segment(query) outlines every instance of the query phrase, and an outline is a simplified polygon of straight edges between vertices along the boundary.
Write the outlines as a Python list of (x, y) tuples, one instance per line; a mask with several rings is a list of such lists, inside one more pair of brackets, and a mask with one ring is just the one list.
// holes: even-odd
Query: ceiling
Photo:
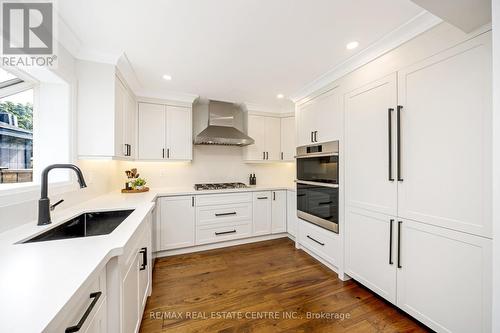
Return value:
[[(139, 84), (136, 93), (161, 96), (167, 93), (188, 93), (214, 99), (238, 102), (248, 102), (274, 109), (284, 109), (289, 103), (286, 99), (306, 85), (422, 12), (423, 10), (408, 0), (167, 0), (132, 1), (72, 0), (57, 2), (60, 15), (81, 42), (81, 48), (89, 53), (104, 54), (118, 54), (125, 53), (136, 74)], [(360, 45), (356, 50), (346, 50), (346, 44), (355, 39)], [(162, 78), (163, 74), (171, 75), (173, 80), (167, 81)], [(275, 97), (278, 93), (285, 94), (285, 99), (280, 100)]]

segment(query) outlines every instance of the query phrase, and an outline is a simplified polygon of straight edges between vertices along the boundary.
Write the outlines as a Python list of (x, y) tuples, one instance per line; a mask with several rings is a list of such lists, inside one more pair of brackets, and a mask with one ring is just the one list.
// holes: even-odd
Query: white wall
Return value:
[(148, 185), (155, 188), (168, 186), (179, 187), (192, 187), (195, 183), (218, 182), (243, 182), (248, 183), (248, 175), (255, 172), (258, 185), (292, 185), (295, 178), (295, 163), (271, 163), (249, 164), (243, 162), (242, 148), (229, 146), (206, 146), (193, 146), (193, 162), (132, 162), (124, 161), (119, 163), (119, 175), (115, 180), (116, 186), (123, 186), (126, 180), (124, 171), (131, 168), (138, 168), (140, 175), (148, 180)]
[(493, 7), (492, 13), (493, 35), (493, 68), (493, 317), (493, 332), (500, 332), (500, 239), (500, 1), (496, 0), (492, 1)]

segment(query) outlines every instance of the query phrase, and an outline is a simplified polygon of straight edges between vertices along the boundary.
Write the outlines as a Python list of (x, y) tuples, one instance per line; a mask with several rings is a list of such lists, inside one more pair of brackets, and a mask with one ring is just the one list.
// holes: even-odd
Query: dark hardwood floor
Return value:
[[(342, 282), (337, 275), (300, 250), (296, 250), (291, 240), (281, 239), (158, 259), (153, 272), (153, 293), (148, 300), (141, 327), (142, 333), (163, 332), (428, 332), (429, 330), (355, 281)], [(318, 318), (310, 316), (323, 316)]]

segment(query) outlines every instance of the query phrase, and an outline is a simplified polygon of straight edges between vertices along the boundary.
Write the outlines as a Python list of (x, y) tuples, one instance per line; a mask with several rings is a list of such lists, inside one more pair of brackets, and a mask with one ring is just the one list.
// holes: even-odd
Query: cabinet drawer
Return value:
[(82, 325), (80, 329), (81, 332), (85, 332), (91, 323), (94, 317), (106, 298), (106, 269), (104, 268), (99, 275), (99, 276), (90, 281), (86, 282), (84, 287), (80, 291), (76, 293), (43, 332), (65, 332), (66, 328), (76, 326), (86, 313), (87, 309), (91, 309)]
[(247, 221), (252, 219), (252, 203), (244, 203), (240, 204), (235, 204), (212, 206), (197, 207), (197, 225), (206, 225), (215, 224), (223, 222), (230, 222)]
[(340, 257), (339, 235), (332, 232), (299, 219), (299, 241), (300, 245), (306, 248), (322, 258), (334, 266), (338, 266), (338, 261)]
[(246, 192), (244, 193), (236, 193), (220, 194), (216, 194), (198, 195), (196, 199), (196, 207), (203, 206), (207, 206), (229, 204), (235, 204), (239, 203), (252, 202), (252, 192)]
[(196, 233), (197, 245), (217, 242), (248, 237), (250, 237), (252, 229), (251, 227), (251, 223), (244, 223), (246, 224), (228, 225), (222, 225), (211, 227), (198, 227)]

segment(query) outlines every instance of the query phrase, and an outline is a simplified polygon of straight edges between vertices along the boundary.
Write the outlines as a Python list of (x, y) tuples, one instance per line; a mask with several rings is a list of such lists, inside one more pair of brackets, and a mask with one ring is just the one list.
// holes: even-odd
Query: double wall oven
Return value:
[(296, 181), (297, 185), (297, 214), (299, 218), (334, 232), (338, 234), (339, 226), (339, 158), (338, 149), (339, 145), (338, 140), (321, 144), (297, 147), (296, 165), (297, 169)]

